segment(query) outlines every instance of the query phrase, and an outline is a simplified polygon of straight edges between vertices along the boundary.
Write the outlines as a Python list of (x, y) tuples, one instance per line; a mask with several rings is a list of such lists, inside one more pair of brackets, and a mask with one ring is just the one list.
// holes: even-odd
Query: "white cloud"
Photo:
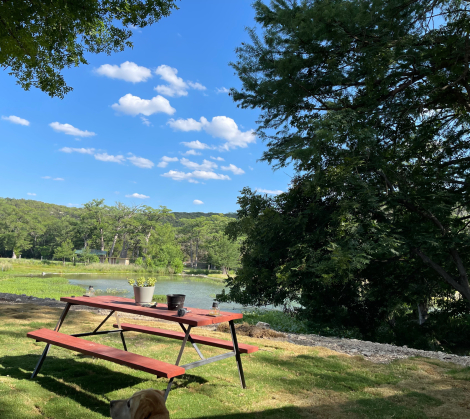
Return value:
[(32, 196), (36, 196), (36, 193), (32, 193), (28, 192), (27, 195)]
[(71, 135), (79, 137), (89, 137), (97, 135), (93, 132), (86, 131), (79, 130), (81, 129), (76, 128), (69, 124), (62, 124), (58, 122), (54, 122), (50, 124), (49, 124), (56, 132), (60, 132), (65, 134), (67, 135)]
[(126, 61), (119, 66), (115, 65), (106, 64), (101, 66), (94, 71), (97, 73), (104, 76), (115, 79), (120, 79), (125, 81), (134, 83), (143, 82), (152, 77), (151, 70), (145, 67), (139, 66), (132, 62)]
[(219, 161), (225, 161), (225, 159), (221, 157), (216, 157), (210, 156), (211, 159)]
[(254, 171), (252, 170), (254, 170), (253, 167), (249, 166), (248, 166), (250, 170)]
[(224, 87), (220, 87), (222, 88), (216, 88), (216, 93), (218, 94), (223, 93), (227, 94), (231, 91), (230, 90)]
[(191, 118), (185, 119), (187, 120), (181, 119), (175, 120), (172, 118), (166, 123), (175, 130), (187, 132), (192, 131), (201, 131), (202, 127), (201, 123)]
[(142, 116), (140, 117), (141, 119), (143, 124), (147, 126), (150, 126), (151, 124), (151, 122), (146, 118)]
[(197, 121), (191, 118), (187, 119), (179, 119), (177, 120), (171, 119), (167, 122), (173, 129), (186, 132), (191, 131), (200, 131), (202, 129), (212, 136), (227, 141), (219, 149), (227, 151), (238, 147), (243, 148), (248, 147), (248, 144), (256, 142), (256, 138), (254, 130), (240, 131), (237, 125), (233, 119), (225, 116), (216, 116), (209, 122), (205, 117), (201, 117), (199, 121)]
[(128, 198), (147, 199), (150, 198), (150, 197), (143, 194), (135, 193), (134, 194), (126, 195), (124, 196)]
[(177, 76), (178, 70), (169, 66), (165, 65), (161, 65), (155, 70), (155, 74), (159, 75), (161, 79), (167, 82), (167, 85), (159, 85), (154, 88), (159, 93), (166, 96), (174, 97), (187, 96), (189, 87), (198, 90), (206, 90), (206, 87), (201, 84), (197, 82), (190, 82), (192, 81), (185, 82), (182, 78)]
[(161, 176), (170, 178), (177, 181), (187, 180), (191, 178), (192, 176), (192, 174), (179, 171), (170, 170), (170, 171), (161, 175)]
[(171, 162), (175, 162), (179, 160), (177, 157), (170, 157), (164, 156), (160, 159), (162, 160), (156, 165), (159, 167), (164, 168)]
[(50, 176), (43, 176), (42, 179), (49, 179), (49, 180), (51, 179), (55, 181), (64, 181), (64, 179), (62, 178), (53, 178)]
[(216, 172), (206, 171), (195, 171), (193, 172), (192, 173), (193, 177), (207, 180), (211, 179), (216, 180), (231, 180), (230, 176), (214, 173)]
[(159, 95), (149, 100), (140, 98), (131, 94), (127, 94), (120, 98), (118, 103), (113, 104), (112, 108), (117, 111), (134, 116), (141, 114), (147, 116), (160, 112), (171, 115), (177, 110), (172, 107), (167, 99)]
[(259, 188), (257, 188), (256, 191), (257, 192), (268, 194), (278, 195), (284, 193), (284, 191), (280, 190), (271, 190)]
[(93, 154), (95, 150), (94, 148), (77, 148), (63, 147), (63, 148), (58, 151), (60, 151), (66, 153), (72, 153), (74, 152), (82, 154)]
[(65, 206), (70, 207), (81, 207), (81, 204), (77, 204), (69, 203)]
[(122, 163), (125, 161), (125, 157), (121, 155), (115, 155), (117, 156), (111, 155), (106, 154), (108, 153), (98, 153), (94, 155), (95, 159), (96, 159), (100, 161), (109, 162)]
[(140, 168), (144, 168), (151, 169), (154, 165), (154, 163), (150, 160), (142, 157), (138, 157), (133, 155), (132, 156), (127, 158), (132, 164)]
[(197, 140), (189, 142), (182, 142), (182, 143), (184, 146), (189, 148), (202, 150), (205, 149), (212, 149), (212, 147), (208, 145)]
[(197, 170), (193, 172), (186, 173), (184, 172), (172, 170), (160, 176), (168, 177), (174, 180), (178, 181), (187, 180), (192, 183), (199, 183), (194, 179), (215, 180), (231, 180), (229, 176), (224, 175), (215, 173), (211, 171)]
[(203, 201), (195, 199), (193, 202), (193, 204), (197, 205), (201, 205), (204, 204)]
[(245, 171), (232, 164), (229, 164), (229, 166), (221, 166), (221, 169), (227, 171), (231, 171), (236, 175), (240, 175), (245, 173)]
[(200, 164), (193, 162), (186, 158), (182, 158), (181, 160), (180, 158), (180, 163), (192, 170), (210, 170), (215, 169), (219, 166), (213, 162), (204, 159), (202, 164)]
[(202, 153), (200, 153), (194, 150), (195, 149), (191, 149), (189, 150), (184, 153), (181, 154), (186, 155), (194, 155), (192, 156), (202, 155)]
[(188, 81), (188, 85), (192, 88), (197, 90), (201, 90), (203, 91), (207, 89), (207, 88), (200, 83), (198, 82), (194, 82)]
[(2, 120), (6, 120), (12, 123), (21, 125), (28, 126), (30, 125), (30, 122), (28, 120), (21, 118), (17, 116), (12, 115), (10, 116), (2, 116), (1, 118)]

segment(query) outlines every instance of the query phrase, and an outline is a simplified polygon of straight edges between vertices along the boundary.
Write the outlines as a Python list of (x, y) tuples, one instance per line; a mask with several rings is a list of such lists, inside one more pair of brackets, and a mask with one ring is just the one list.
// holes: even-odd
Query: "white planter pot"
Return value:
[(142, 303), (147, 304), (151, 304), (152, 300), (154, 294), (155, 286), (149, 287), (138, 287), (134, 286), (133, 289), (134, 289), (134, 293), (135, 301), (136, 305), (141, 305)]

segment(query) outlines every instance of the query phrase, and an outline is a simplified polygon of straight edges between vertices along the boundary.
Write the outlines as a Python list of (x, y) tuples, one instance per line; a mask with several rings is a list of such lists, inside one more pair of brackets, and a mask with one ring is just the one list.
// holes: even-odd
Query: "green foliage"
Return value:
[(255, 325), (259, 322), (267, 322), (273, 330), (288, 333), (304, 334), (313, 333), (308, 327), (307, 322), (296, 318), (284, 312), (275, 310), (256, 309), (252, 310), (243, 311), (243, 319), (238, 322), (245, 322), (252, 325)]
[(152, 298), (152, 301), (156, 302), (165, 303), (167, 302), (167, 298), (166, 295), (154, 294)]
[[(288, 192), (275, 198), (257, 195), (246, 187), (239, 199), (238, 220), (231, 223), (227, 230), (232, 240), (246, 236), (241, 246), (242, 266), (236, 277), (226, 281), (231, 291), (222, 298), (259, 306), (267, 304), (287, 305), (292, 301), (300, 304), (297, 314), (310, 321), (313, 325), (391, 342), (402, 341), (405, 335), (400, 324), (433, 324), (431, 335), (422, 327), (406, 339), (423, 338), (421, 344), (432, 345), (435, 340), (444, 343), (445, 329), (432, 322), (436, 312), (446, 312), (462, 334), (467, 328), (465, 319), (470, 312), (470, 292), (467, 269), (470, 264), (470, 235), (467, 227), (470, 202), (467, 178), (470, 171), (468, 148), (470, 121), (470, 90), (468, 82), (468, 40), (470, 6), (464, 2), (442, 1), (400, 2), (372, 1), (310, 1), (288, 2), (276, 0), (267, 5), (257, 0), (254, 7), (262, 35), (249, 31), (252, 41), (238, 48), (238, 61), (233, 65), (242, 82), (242, 88), (231, 93), (241, 107), (262, 109), (258, 134), (268, 145), (262, 159), (279, 168), (292, 164), (297, 173)], [(431, 15), (441, 15), (439, 24)]]
[(61, 259), (65, 262), (65, 259), (71, 260), (74, 256), (74, 250), (72, 242), (69, 240), (65, 240), (61, 245), (56, 248), (54, 254), (54, 258)]
[(135, 263), (135, 265), (141, 266), (145, 263), (144, 262), (142, 257), (140, 257), (136, 259), (134, 263)]
[(128, 279), (129, 286), (130, 285), (136, 287), (152, 287), (156, 285), (157, 279), (154, 277), (147, 277), (141, 276), (143, 277), (139, 277), (136, 279)]
[(17, 78), (19, 86), (28, 91), (33, 85), (52, 96), (62, 97), (73, 89), (66, 84), (62, 74), (62, 69), (89, 63), (85, 57), (90, 53), (105, 53), (109, 55), (113, 52), (119, 52), (131, 46), (132, 27), (144, 28), (169, 15), (176, 6), (174, 0), (137, 0), (133, 1), (119, 0), (79, 0), (70, 2), (61, 0), (49, 2), (33, 2), (26, 0), (0, 2), (0, 66), (10, 70), (9, 74)]

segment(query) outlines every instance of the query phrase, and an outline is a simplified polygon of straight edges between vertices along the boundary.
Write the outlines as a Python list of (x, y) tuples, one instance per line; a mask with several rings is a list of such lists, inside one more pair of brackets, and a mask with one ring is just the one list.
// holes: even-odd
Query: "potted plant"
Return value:
[(133, 286), (135, 301), (136, 305), (148, 304), (152, 303), (152, 299), (154, 294), (155, 286), (157, 279), (153, 277), (144, 278), (146, 277), (140, 277), (136, 279), (128, 279), (128, 283)]

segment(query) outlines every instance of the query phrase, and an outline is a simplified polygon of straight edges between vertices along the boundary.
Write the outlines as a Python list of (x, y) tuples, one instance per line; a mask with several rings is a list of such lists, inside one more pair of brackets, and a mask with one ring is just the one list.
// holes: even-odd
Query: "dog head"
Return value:
[(165, 406), (164, 393), (163, 391), (151, 389), (137, 391), (135, 394), (128, 399), (120, 400), (114, 400), (110, 402), (110, 413), (112, 419), (169, 419), (169, 412)]

